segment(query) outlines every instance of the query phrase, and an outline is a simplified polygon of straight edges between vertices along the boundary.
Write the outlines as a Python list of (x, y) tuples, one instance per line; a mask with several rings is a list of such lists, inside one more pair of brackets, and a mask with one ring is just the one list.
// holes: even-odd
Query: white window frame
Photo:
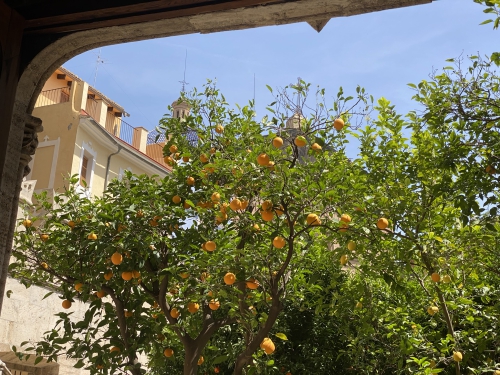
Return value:
[(120, 167), (118, 176), (118, 180), (121, 181), (122, 181), (125, 171), (129, 171), (129, 172), (133, 173), (132, 170), (132, 169), (130, 166), (126, 168), (122, 168)]
[(80, 161), (78, 171), (79, 178), (80, 176), (83, 163), (83, 157), (86, 156), (88, 160), (89, 165), (87, 167), (87, 176), (84, 177), (87, 183), (87, 188), (90, 195), (90, 191), (91, 192), (97, 155), (97, 152), (92, 148), (92, 144), (90, 143), (83, 142), (81, 148)]

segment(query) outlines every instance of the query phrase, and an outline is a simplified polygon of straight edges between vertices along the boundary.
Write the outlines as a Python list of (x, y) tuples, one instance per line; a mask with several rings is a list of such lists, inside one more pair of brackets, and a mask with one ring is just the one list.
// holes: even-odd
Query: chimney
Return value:
[(143, 153), (146, 153), (147, 140), (148, 134), (148, 130), (142, 127), (136, 127), (135, 129), (134, 127), (133, 135), (132, 146), (137, 149)]

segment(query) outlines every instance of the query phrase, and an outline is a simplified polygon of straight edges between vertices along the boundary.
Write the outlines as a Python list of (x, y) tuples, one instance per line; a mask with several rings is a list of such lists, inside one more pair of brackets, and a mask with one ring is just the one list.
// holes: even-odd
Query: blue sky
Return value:
[[(230, 103), (246, 104), (253, 96), (254, 73), (256, 78), (256, 96), (258, 117), (265, 115), (265, 105), (274, 101), (265, 84), (277, 89), (295, 81), (300, 77), (314, 86), (318, 85), (327, 89), (327, 98), (333, 98), (339, 86), (343, 86), (345, 93), (353, 93), (358, 83), (376, 98), (383, 96), (395, 103), (399, 112), (406, 112), (417, 107), (411, 100), (412, 92), (405, 84), (426, 79), (431, 71), (445, 66), (447, 58), (480, 53), (484, 55), (499, 50), (500, 31), (493, 31), (491, 25), (479, 26), (487, 17), (482, 11), (483, 7), (470, 0), (439, 0), (429, 4), (343, 18), (333, 18), (319, 34), (306, 23), (268, 27), (203, 35), (195, 34), (103, 47), (101, 53), (105, 63), (99, 66), (96, 87), (125, 108), (132, 116), (125, 120), (132, 125), (153, 129), (167, 109), (167, 105), (178, 97), (184, 72), (184, 60), (187, 49), (187, 88), (200, 87), (209, 79), (217, 79), (218, 86)], [(97, 54), (96, 50), (77, 56), (63, 65), (91, 84), (94, 80)]]

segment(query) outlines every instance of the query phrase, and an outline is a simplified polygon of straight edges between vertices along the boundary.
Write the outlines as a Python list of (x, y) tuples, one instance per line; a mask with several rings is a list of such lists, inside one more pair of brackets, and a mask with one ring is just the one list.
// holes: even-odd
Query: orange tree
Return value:
[[(234, 374), (253, 373), (259, 366), (274, 365), (268, 359), (284, 335), (272, 330), (286, 303), (301, 297), (302, 284), (309, 285), (307, 258), (318, 254), (338, 263), (341, 249), (332, 250), (334, 242), (345, 247), (350, 235), (349, 226), (358, 213), (354, 208), (363, 206), (358, 185), (362, 174), (345, 155), (346, 133), (358, 110), (362, 116), (368, 110), (366, 93), (358, 87), (356, 100), (339, 93), (331, 110), (324, 103), (324, 91), (317, 90), (318, 106), (306, 119), (301, 113), (309, 87), (302, 82), (291, 88), (297, 100), (284, 91), (276, 104), (280, 112), (295, 111), (299, 114), (293, 130), (284, 129), (285, 115), (256, 122), (250, 106), (233, 111), (213, 85), (208, 84), (204, 91), (182, 99), (189, 102), (192, 112), (184, 121), (165, 116), (158, 127), (168, 138), (164, 150), (166, 163), (172, 165), (172, 173), (163, 180), (153, 177), (128, 175), (121, 181), (112, 181), (103, 196), (90, 199), (79, 197), (72, 183), (66, 192), (54, 198), (56, 207), (42, 194), (24, 222), (25, 230), (18, 233), (11, 272), (27, 285), (43, 284), (61, 296), (63, 309), (56, 327), (39, 342), (27, 345), (26, 349), (51, 360), (62, 354), (78, 359), (77, 367), (85, 366), (93, 373), (114, 373), (117, 369), (140, 375), (145, 370), (139, 359), (141, 352), (153, 356), (151, 363), (161, 366), (160, 355), (164, 364), (183, 355), (183, 374), (196, 374), (201, 367), (231, 359)], [(239, 338), (237, 349), (220, 348), (220, 352), (207, 351), (212, 336), (224, 327), (232, 327)], [(85, 314), (78, 318), (70, 312), (75, 301), (85, 302)], [(195, 145), (186, 138), (186, 132), (197, 135)]]

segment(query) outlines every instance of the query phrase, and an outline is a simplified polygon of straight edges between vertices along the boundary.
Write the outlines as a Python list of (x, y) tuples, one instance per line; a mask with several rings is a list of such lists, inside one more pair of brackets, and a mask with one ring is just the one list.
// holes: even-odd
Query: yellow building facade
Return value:
[(114, 178), (120, 178), (124, 171), (128, 170), (138, 175), (142, 174), (166, 176), (170, 169), (163, 163), (162, 146), (148, 142), (149, 131), (144, 128), (130, 126), (123, 118), (128, 115), (122, 107), (65, 69), (60, 68), (49, 78), (36, 103), (33, 114), (43, 120), (44, 130), (39, 136), (40, 142), (36, 153), (30, 164), (31, 171), (26, 180), (36, 181), (35, 190), (52, 190), (56, 193), (64, 187), (66, 178), (70, 175), (79, 175), (83, 186), (88, 186), (88, 195), (97, 196), (102, 194), (108, 182)]
[[(62, 193), (68, 184), (67, 177), (74, 175), (79, 175), (81, 194), (88, 197), (101, 196), (110, 180), (121, 177), (126, 170), (136, 174), (158, 175), (160, 179), (169, 175), (170, 169), (163, 161), (164, 136), (156, 144), (156, 131), (151, 132), (141, 127), (132, 127), (123, 119), (128, 115), (122, 107), (64, 68), (59, 68), (49, 78), (37, 100), (33, 114), (43, 120), (44, 131), (39, 135), (40, 144), (30, 165), (31, 171), (23, 183), (21, 202), (31, 203), (33, 194), (45, 191), (51, 196)], [(16, 279), (8, 278), (6, 287), (7, 293), (0, 318), (0, 360), (4, 362), (14, 375), (84, 375), (88, 371), (74, 368), (75, 361), (60, 357), (58, 364), (43, 361), (35, 365), (33, 356), (27, 361), (20, 362), (12, 350), (12, 345), (21, 350), (21, 342), (40, 340), (45, 332), (53, 329), (58, 318), (54, 315), (61, 310), (61, 303), (57, 294), (42, 299), (50, 290), (34, 286), (27, 289)], [(72, 310), (75, 317), (83, 317), (86, 307), (82, 302), (75, 302)], [(174, 115), (178, 109), (180, 118), (190, 110), (184, 104), (176, 106), (174, 102)], [(18, 219), (23, 218), (23, 210), (19, 208)]]

